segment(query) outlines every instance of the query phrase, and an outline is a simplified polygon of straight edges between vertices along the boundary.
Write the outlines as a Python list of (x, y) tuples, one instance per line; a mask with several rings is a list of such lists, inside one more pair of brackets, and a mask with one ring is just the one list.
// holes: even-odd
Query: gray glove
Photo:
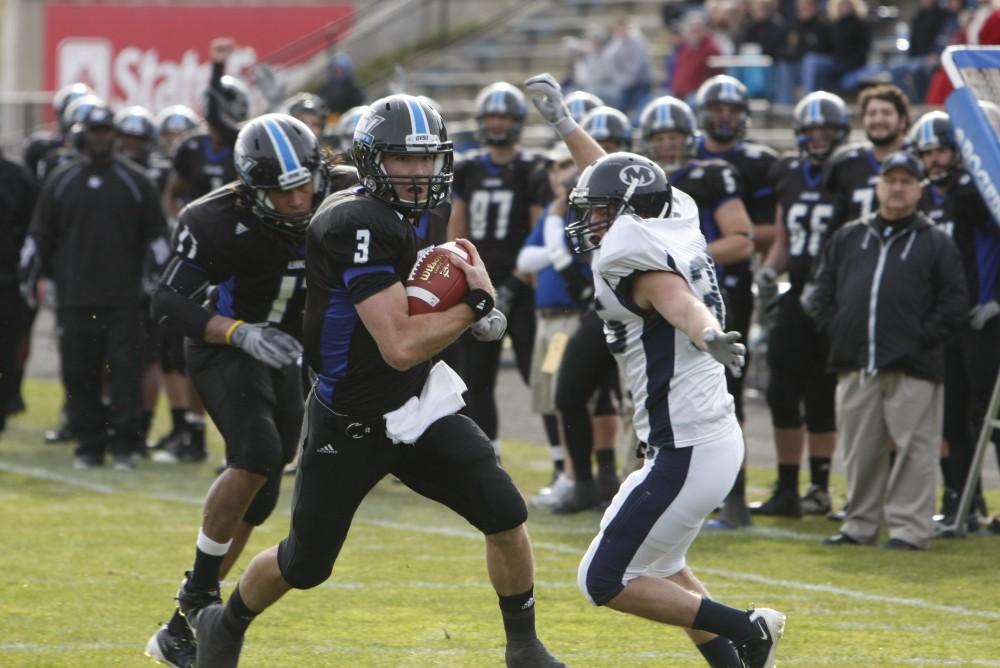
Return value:
[(1000, 314), (1000, 304), (995, 300), (990, 301), (973, 307), (970, 312), (970, 326), (976, 330), (982, 330), (990, 320)]
[(757, 289), (758, 311), (761, 321), (766, 324), (772, 324), (774, 319), (775, 311), (780, 299), (777, 277), (777, 272), (771, 267), (764, 267), (755, 275), (755, 282)]
[(507, 325), (507, 320), (503, 312), (495, 307), (491, 312), (472, 325), (471, 330), (473, 337), (482, 342), (489, 342), (501, 340), (506, 331)]
[(712, 328), (706, 328), (703, 333), (706, 350), (714, 358), (729, 369), (734, 377), (740, 377), (746, 360), (746, 347), (738, 342), (741, 337), (739, 332), (733, 331), (724, 333)]
[(556, 129), (560, 136), (564, 138), (579, 127), (572, 117), (565, 103), (560, 84), (548, 72), (531, 77), (525, 81), (525, 86), (528, 90), (533, 103), (545, 120)]
[(297, 362), (302, 354), (302, 345), (292, 336), (265, 323), (244, 323), (237, 326), (230, 334), (230, 344), (243, 350), (256, 359), (275, 369), (280, 369)]

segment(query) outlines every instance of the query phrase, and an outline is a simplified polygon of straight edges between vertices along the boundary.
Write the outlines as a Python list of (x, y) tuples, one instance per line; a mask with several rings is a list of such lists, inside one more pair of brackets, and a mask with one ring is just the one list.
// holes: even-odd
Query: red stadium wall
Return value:
[[(334, 21), (352, 18), (353, 4), (309, 5), (232, 5), (88, 4), (46, 3), (44, 22), (44, 82), (47, 89), (54, 90), (74, 81), (85, 81), (114, 106), (140, 104), (155, 111), (171, 104), (186, 104), (199, 110), (201, 96), (206, 87), (210, 68), (208, 51), (211, 38), (219, 36), (234, 37), (239, 47), (227, 63), (227, 72), (239, 75), (262, 58)], [(323, 44), (316, 44), (314, 51), (322, 50)]]

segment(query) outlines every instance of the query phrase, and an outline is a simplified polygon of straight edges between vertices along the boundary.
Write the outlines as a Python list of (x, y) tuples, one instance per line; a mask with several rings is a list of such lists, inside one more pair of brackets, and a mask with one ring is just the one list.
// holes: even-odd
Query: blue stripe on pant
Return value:
[(581, 565), (580, 582), (589, 598), (597, 605), (605, 605), (624, 589), (623, 579), (627, 568), (657, 522), (676, 498), (686, 482), (694, 448), (687, 447), (678, 449), (658, 449), (653, 463), (632, 475), (642, 477), (632, 487), (610, 521), (605, 524), (600, 536), (600, 541), (589, 562)]

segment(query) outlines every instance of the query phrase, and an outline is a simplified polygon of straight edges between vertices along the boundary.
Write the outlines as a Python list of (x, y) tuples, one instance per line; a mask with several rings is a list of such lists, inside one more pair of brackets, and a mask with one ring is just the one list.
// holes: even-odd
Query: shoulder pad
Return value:
[(777, 151), (770, 147), (762, 144), (745, 142), (743, 145), (744, 149), (744, 153), (748, 158), (755, 159), (776, 159), (780, 156)]

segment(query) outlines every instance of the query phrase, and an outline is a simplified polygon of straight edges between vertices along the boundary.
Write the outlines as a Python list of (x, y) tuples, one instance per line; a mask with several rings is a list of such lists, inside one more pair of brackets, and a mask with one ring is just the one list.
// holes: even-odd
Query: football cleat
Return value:
[(571, 493), (567, 495), (551, 507), (551, 511), (556, 514), (574, 514), (599, 507), (601, 499), (595, 480), (586, 481), (577, 481), (574, 485)]
[(223, 603), (218, 587), (213, 590), (207, 591), (190, 590), (187, 585), (190, 574), (190, 570), (181, 584), (176, 596), (179, 612), (185, 617), (192, 629), (194, 628), (194, 619), (200, 610), (209, 606)]
[(564, 473), (559, 473), (551, 485), (541, 489), (537, 495), (531, 498), (530, 505), (537, 508), (549, 510), (555, 505), (562, 502), (567, 496), (572, 494), (573, 488), (573, 481), (568, 478)]
[(774, 668), (776, 659), (776, 647), (785, 630), (786, 615), (771, 609), (761, 608), (751, 611), (750, 620), (754, 625), (754, 634), (749, 638), (739, 643), (735, 643), (738, 655), (747, 668)]
[(712, 530), (728, 530), (737, 529), (752, 525), (752, 519), (748, 508), (745, 501), (742, 497), (734, 497), (726, 499), (717, 517), (705, 523), (705, 528)]
[(179, 637), (171, 633), (167, 625), (163, 625), (149, 640), (146, 647), (145, 654), (156, 661), (173, 668), (191, 668), (195, 667), (196, 649), (193, 637), (189, 632)]
[(804, 496), (801, 499), (800, 504), (801, 510), (804, 515), (825, 515), (833, 508), (829, 491), (816, 485), (811, 485)]
[(506, 668), (566, 668), (565, 664), (559, 661), (549, 653), (542, 642), (537, 637), (521, 641), (508, 641), (505, 652), (505, 662)]
[(244, 638), (243, 633), (235, 634), (226, 628), (223, 622), (224, 607), (220, 604), (213, 604), (198, 611), (195, 620), (194, 630), (197, 641), (197, 652), (196, 665), (208, 668), (237, 668)]
[(797, 490), (780, 489), (776, 487), (771, 497), (764, 502), (752, 503), (748, 506), (752, 515), (777, 516), (795, 518), (799, 518), (803, 515)]

